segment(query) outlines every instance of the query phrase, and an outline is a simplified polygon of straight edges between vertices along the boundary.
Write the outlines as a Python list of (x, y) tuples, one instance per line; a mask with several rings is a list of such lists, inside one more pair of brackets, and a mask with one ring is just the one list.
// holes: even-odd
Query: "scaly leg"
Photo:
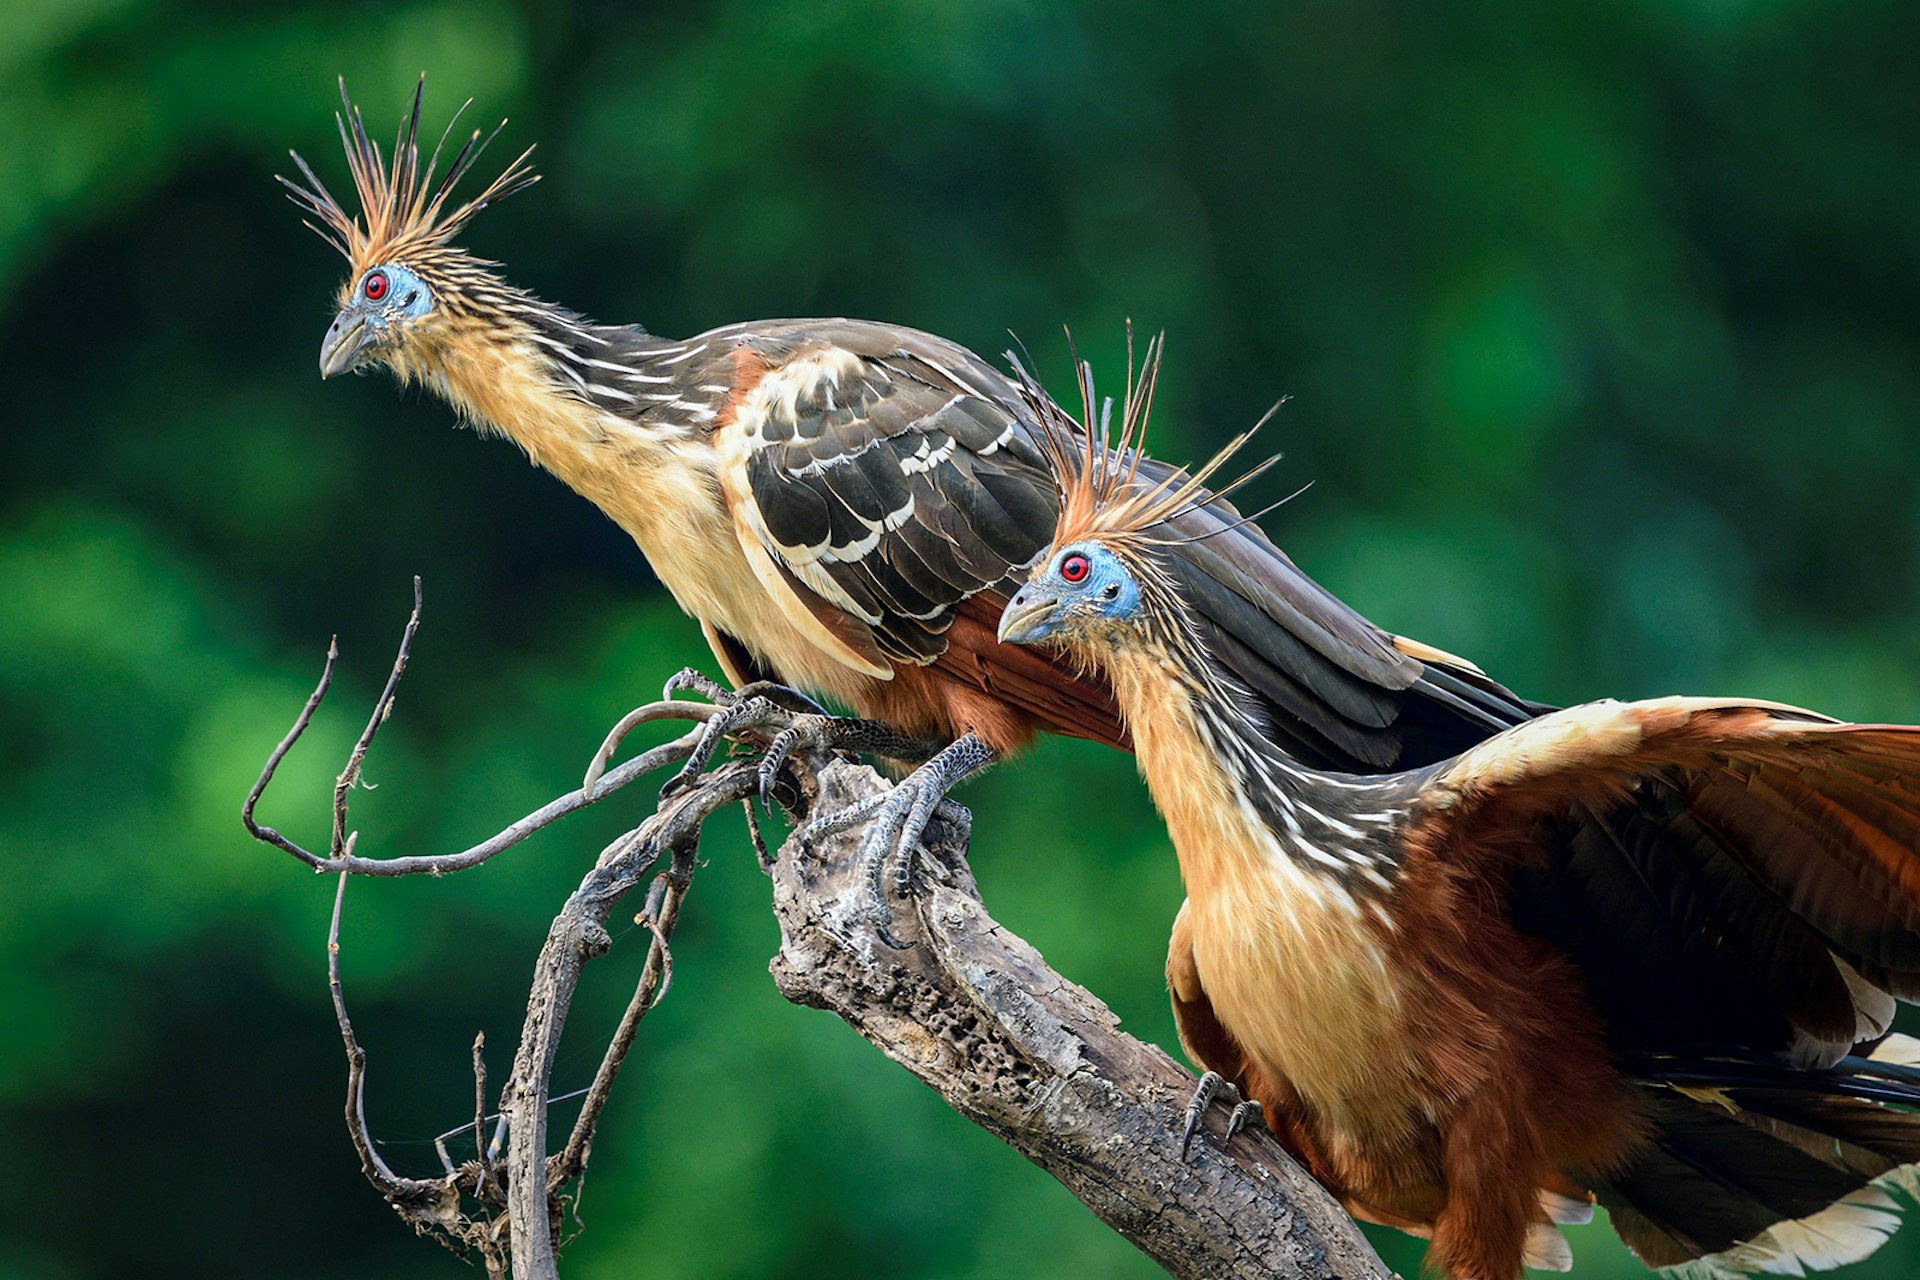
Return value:
[(952, 787), (993, 763), (996, 755), (977, 737), (970, 732), (942, 749), (888, 792), (809, 821), (797, 834), (806, 845), (865, 821), (872, 824), (860, 850), (860, 859), (873, 897), (869, 916), (880, 938), (895, 949), (906, 949), (890, 932), (892, 918), (884, 884), (889, 863), (893, 868), (893, 889), (903, 896), (910, 890), (915, 854), (924, 830)]
[(624, 737), (638, 724), (667, 715), (694, 717), (707, 709), (683, 704), (667, 706), (680, 691), (700, 692), (714, 704), (682, 769), (661, 789), (663, 798), (695, 782), (727, 739), (751, 733), (768, 742), (756, 778), (763, 806), (771, 811), (773, 791), (787, 758), (803, 744), (872, 754), (896, 760), (924, 763), (887, 793), (811, 820), (796, 833), (804, 845), (871, 819), (874, 825), (861, 845), (860, 859), (873, 899), (869, 913), (879, 935), (891, 946), (902, 947), (889, 931), (892, 916), (886, 904), (886, 873), (892, 866), (894, 891), (904, 896), (911, 887), (913, 856), (925, 829), (952, 787), (995, 761), (993, 752), (972, 733), (944, 746), (905, 734), (881, 722), (832, 715), (802, 692), (770, 682), (756, 682), (732, 691), (688, 667), (667, 681), (662, 703), (636, 709), (614, 727), (590, 764), (583, 787), (590, 795)]

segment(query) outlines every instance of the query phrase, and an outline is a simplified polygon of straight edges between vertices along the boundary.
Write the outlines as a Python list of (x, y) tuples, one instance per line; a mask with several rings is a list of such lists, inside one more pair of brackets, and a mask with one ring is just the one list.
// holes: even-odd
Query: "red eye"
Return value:
[(366, 298), (370, 300), (377, 301), (387, 294), (389, 286), (388, 279), (384, 273), (376, 271), (369, 274), (365, 279), (363, 285), (363, 291)]
[(1086, 556), (1076, 553), (1064, 558), (1059, 567), (1059, 574), (1064, 581), (1073, 584), (1078, 584), (1086, 579), (1090, 571), (1090, 563)]

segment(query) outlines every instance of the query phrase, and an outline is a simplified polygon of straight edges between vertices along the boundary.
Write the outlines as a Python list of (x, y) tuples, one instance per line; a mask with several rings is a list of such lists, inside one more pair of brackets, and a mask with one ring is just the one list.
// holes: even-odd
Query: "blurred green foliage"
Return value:
[[(1920, 506), (1920, 8), (1756, 0), (1421, 6), (1358, 0), (1277, 5), (828, 0), (666, 6), (462, 0), (256, 6), (152, 0), (9, 0), (0, 25), (0, 867), (1, 1277), (471, 1275), (404, 1231), (361, 1183), (338, 1120), (343, 1064), (322, 989), (327, 886), (240, 834), (238, 802), (341, 634), (342, 681), (262, 815), (315, 842), (332, 773), (387, 665), (414, 572), (427, 582), (418, 658), (355, 813), (369, 853), (455, 848), (574, 784), (606, 724), (705, 650), (616, 529), (508, 448), (456, 433), (444, 408), (377, 379), (321, 386), (313, 360), (341, 269), (270, 183), (294, 144), (333, 182), (332, 77), (345, 71), (380, 132), (423, 67), (434, 121), (471, 94), (481, 115), (513, 114), (502, 150), (539, 139), (546, 183), (480, 219), (469, 242), (553, 300), (676, 335), (744, 317), (848, 313), (919, 325), (993, 354), (1016, 332), (1060, 383), (1066, 322), (1100, 369), (1117, 370), (1123, 318), (1171, 332), (1157, 449), (1190, 458), (1292, 394), (1269, 436), (1290, 454), (1274, 490), (1315, 485), (1266, 523), (1311, 571), (1385, 625), (1468, 655), (1536, 698), (1730, 691), (1802, 702), (1848, 717), (1920, 720)], [(828, 1015), (786, 1007), (764, 974), (776, 938), (738, 824), (715, 830), (678, 944), (675, 991), (648, 1026), (597, 1144), (571, 1276), (1144, 1277), (1153, 1269), (1043, 1176), (957, 1118)], [(390, 1160), (417, 1171), (469, 1105), (465, 1046), (480, 1027), (503, 1074), (547, 915), (598, 848), (645, 805), (634, 793), (453, 881), (354, 885), (344, 969), (372, 1061), (370, 1106)], [(1159, 963), (1180, 888), (1165, 840), (1123, 757), (1056, 742), (970, 786), (977, 870), (994, 911), (1150, 1038), (1172, 1044)], [(584, 1084), (641, 959), (629, 944), (590, 973), (558, 1087)], [(1636, 1274), (1602, 1226), (1575, 1232), (1580, 1276)], [(1910, 1229), (1857, 1276), (1914, 1275), (1920, 1229)], [(1419, 1247), (1386, 1232), (1387, 1257), (1411, 1275)]]

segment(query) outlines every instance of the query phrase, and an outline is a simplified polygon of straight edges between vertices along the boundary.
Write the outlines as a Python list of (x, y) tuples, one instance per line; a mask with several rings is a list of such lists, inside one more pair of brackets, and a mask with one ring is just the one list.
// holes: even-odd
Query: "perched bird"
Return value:
[[(1526, 1264), (1567, 1270), (1571, 1251), (1554, 1223), (1585, 1220), (1597, 1199), (1624, 1240), (1650, 1267), (1705, 1262), (1708, 1274), (1829, 1268), (1870, 1254), (1899, 1222), (1887, 1185), (1915, 1189), (1920, 1127), (1920, 1042), (1888, 1033), (1898, 1001), (1920, 997), (1920, 728), (1847, 724), (1778, 704), (1696, 698), (1594, 703), (1545, 715), (1422, 769), (1371, 776), (1319, 771), (1298, 761), (1236, 675), (1200, 642), (1195, 610), (1172, 567), (1188, 536), (1178, 526), (1226, 455), (1186, 477), (1146, 480), (1135, 462), (1145, 404), (1131, 396), (1116, 445), (1086, 425), (1078, 449), (1052, 449), (1063, 509), (1053, 541), (1007, 606), (997, 632), (1004, 642), (1041, 645), (1108, 680), (1135, 745), (1139, 767), (1168, 825), (1188, 895), (1174, 922), (1167, 973), (1181, 1040), (1192, 1059), (1255, 1099), (1272, 1131), (1356, 1216), (1431, 1237), (1430, 1258), (1460, 1280), (1511, 1280)], [(1063, 412), (1033, 387), (1028, 408), (1040, 418)]]
[[(1015, 384), (966, 349), (914, 329), (840, 318), (731, 324), (685, 340), (660, 338), (637, 326), (598, 325), (511, 285), (452, 241), (480, 210), (536, 181), (525, 152), (470, 200), (454, 205), (451, 194), (488, 142), (476, 131), (441, 170), (439, 147), (422, 163), (419, 88), (388, 158), (370, 138), (342, 83), (340, 130), (361, 211), (350, 215), (296, 153), (300, 182), (281, 179), (351, 266), (318, 361), (325, 378), (376, 365), (434, 390), (481, 432), (505, 436), (627, 530), (737, 686), (776, 682), (831, 699), (862, 719), (814, 724), (837, 743), (923, 766), (896, 790), (876, 830), (909, 849), (935, 798), (962, 776), (1049, 730), (1126, 746), (1126, 735), (1103, 680), (1083, 677), (1055, 657), (997, 643), (993, 629), (1016, 572), (1032, 564), (1054, 530), (1052, 482)], [(1269, 721), (1299, 757), (1363, 772), (1440, 758), (1537, 711), (1462, 661), (1374, 627), (1306, 577), (1260, 533), (1204, 508), (1175, 518), (1194, 539), (1171, 557), (1202, 645), (1251, 690)]]

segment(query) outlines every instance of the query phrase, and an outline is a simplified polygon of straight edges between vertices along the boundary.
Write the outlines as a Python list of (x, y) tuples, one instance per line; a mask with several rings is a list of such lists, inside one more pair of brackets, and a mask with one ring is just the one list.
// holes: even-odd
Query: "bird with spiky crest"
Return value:
[(1255, 1114), (1358, 1217), (1431, 1237), (1430, 1260), (1458, 1280), (1511, 1280), (1526, 1266), (1568, 1270), (1572, 1255), (1556, 1224), (1589, 1219), (1596, 1200), (1646, 1263), (1703, 1276), (1832, 1268), (1873, 1253), (1900, 1220), (1888, 1186), (1913, 1191), (1920, 1148), (1920, 1042), (1888, 1033), (1897, 1001), (1920, 999), (1920, 728), (1844, 724), (1781, 704), (1700, 698), (1595, 703), (1545, 715), (1420, 770), (1367, 776), (1320, 771), (1295, 759), (1241, 679), (1210, 651), (1174, 563), (1194, 534), (1180, 525), (1244, 437), (1189, 476), (1148, 476), (1139, 460), (1154, 356), (1111, 441), (1085, 371), (1080, 425), (1028, 382), (1028, 411), (1056, 428), (1046, 438), (1062, 513), (1052, 541), (1003, 611), (1001, 640), (1043, 646), (1108, 681), (1172, 838), (1188, 895), (1173, 924), (1167, 974), (1182, 1045), (1206, 1073), (1189, 1113), (1188, 1140), (1225, 1077), (1243, 1094), (1226, 1134)]
[[(372, 139), (343, 86), (339, 126), (361, 211), (351, 215), (296, 154), (301, 181), (281, 180), (351, 267), (319, 356), (323, 377), (378, 365), (431, 388), (477, 428), (505, 436), (627, 530), (680, 606), (697, 619), (730, 680), (800, 707), (768, 683), (796, 686), (850, 708), (859, 720), (801, 717), (812, 733), (921, 767), (897, 788), (874, 817), (868, 856), (909, 848), (939, 795), (960, 778), (1047, 730), (1127, 745), (1108, 689), (1048, 655), (996, 642), (993, 629), (1015, 574), (1034, 562), (1055, 526), (1052, 481), (1031, 419), (1013, 382), (964, 348), (914, 329), (842, 318), (735, 323), (680, 341), (635, 326), (599, 325), (515, 287), (452, 241), (481, 209), (535, 182), (526, 152), (464, 204), (453, 195), (492, 137), (475, 132), (443, 168), (446, 135), (423, 164), (419, 139), (423, 79), (388, 157)], [(1463, 661), (1372, 626), (1308, 578), (1255, 528), (1230, 527), (1220, 505), (1196, 505), (1173, 522), (1196, 537), (1172, 558), (1203, 643), (1242, 680), (1301, 757), (1363, 772), (1445, 756), (1536, 711)], [(714, 734), (742, 728), (755, 703), (743, 703), (708, 723)], [(1139, 459), (1142, 475), (1167, 475), (1164, 465)]]

